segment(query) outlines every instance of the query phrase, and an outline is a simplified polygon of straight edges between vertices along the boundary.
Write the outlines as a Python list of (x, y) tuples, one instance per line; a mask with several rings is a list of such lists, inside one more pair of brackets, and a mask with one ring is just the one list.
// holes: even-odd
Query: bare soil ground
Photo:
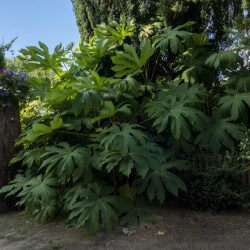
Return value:
[(128, 236), (123, 233), (123, 227), (116, 225), (111, 234), (107, 234), (101, 228), (94, 236), (86, 236), (83, 228), (78, 229), (61, 227), (54, 223), (39, 224), (29, 217), (23, 212), (18, 211), (5, 213), (0, 214), (0, 250), (47, 250), (51, 249), (70, 250), (87, 250), (91, 249), (96, 250), (119, 250), (128, 249), (141, 250), (162, 249), (166, 250), (171, 249), (187, 249), (201, 250), (214, 249), (218, 250), (222, 249), (233, 250), (250, 250), (250, 213), (242, 212), (224, 212), (213, 215), (207, 212), (198, 212), (174, 206), (167, 206), (159, 212), (155, 222), (152, 224), (146, 224), (142, 227), (129, 228), (132, 235)]

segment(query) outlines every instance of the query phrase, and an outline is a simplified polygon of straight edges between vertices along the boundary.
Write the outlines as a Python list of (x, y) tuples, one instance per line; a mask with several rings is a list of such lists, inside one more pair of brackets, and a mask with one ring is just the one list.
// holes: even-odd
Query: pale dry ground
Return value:
[(90, 237), (85, 236), (83, 228), (77, 229), (60, 227), (55, 223), (49, 223), (41, 225), (37, 223), (31, 218), (19, 211), (0, 214), (0, 250), (47, 250), (51, 249), (72, 250), (104, 249), (115, 250), (132, 249), (136, 250), (173, 249), (191, 249), (204, 250), (209, 249), (246, 250), (250, 250), (250, 213), (230, 212), (224, 212), (215, 215), (205, 212), (197, 212), (174, 206), (168, 206), (160, 211), (154, 224), (147, 224), (142, 227), (131, 228), (137, 232), (135, 234), (128, 236), (122, 232), (123, 228), (117, 225), (111, 234), (107, 234), (102, 230)]

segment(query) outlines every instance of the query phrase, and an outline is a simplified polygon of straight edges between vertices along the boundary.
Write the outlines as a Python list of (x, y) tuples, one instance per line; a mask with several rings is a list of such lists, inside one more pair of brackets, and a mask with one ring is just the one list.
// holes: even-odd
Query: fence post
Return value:
[[(0, 110), (0, 188), (6, 185), (14, 176), (16, 171), (13, 167), (9, 167), (8, 164), (13, 157), (16, 152), (16, 148), (14, 146), (16, 138), (17, 139), (21, 132), (20, 120), (19, 109), (18, 103), (13, 103), (10, 107), (6, 107)], [(5, 194), (0, 194), (0, 212), (7, 211), (10, 207), (10, 200), (4, 199)]]

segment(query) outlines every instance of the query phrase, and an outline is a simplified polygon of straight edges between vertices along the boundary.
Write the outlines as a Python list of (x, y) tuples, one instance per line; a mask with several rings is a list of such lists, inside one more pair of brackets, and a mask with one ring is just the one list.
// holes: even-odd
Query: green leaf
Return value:
[[(18, 195), (22, 199), (16, 204), (21, 205), (25, 204), (26, 209), (28, 213), (32, 215), (36, 215), (36, 218), (40, 220), (44, 221), (49, 218), (46, 217), (49, 216), (53, 217), (52, 210), (48, 206), (52, 205), (53, 200), (56, 198), (57, 194), (56, 190), (58, 185), (57, 180), (54, 178), (44, 177), (41, 175), (36, 176), (38, 177), (34, 177), (29, 180), (26, 184), (23, 189)], [(54, 201), (54, 206), (56, 205)], [(55, 212), (55, 208), (53, 211)]]
[(205, 83), (209, 81), (211, 77), (212, 71), (206, 66), (204, 62), (210, 53), (203, 49), (204, 48), (200, 48), (194, 47), (196, 48), (190, 48), (180, 55), (177, 60), (179, 65), (175, 68), (175, 72), (180, 72), (181, 70), (181, 80), (182, 78), (185, 82), (189, 82), (192, 84), (203, 82)]
[[(51, 197), (55, 197), (56, 196), (56, 192), (54, 188), (51, 188), (58, 185), (57, 180), (54, 178), (44, 177), (41, 175), (37, 175), (39, 176), (31, 178), (26, 184), (25, 187), (22, 192), (18, 194), (18, 197), (24, 197), (33, 196), (31, 197), (33, 198), (28, 200), (33, 204), (40, 203), (40, 200), (49, 202), (51, 199)], [(22, 199), (19, 204), (22, 205), (26, 199)]]
[(230, 89), (224, 91), (228, 94), (227, 95), (220, 98), (219, 103), (218, 101), (219, 108), (222, 112), (226, 112), (226, 114), (230, 113), (231, 115), (232, 120), (236, 121), (239, 117), (242, 121), (247, 121), (248, 117), (248, 111), (247, 107), (250, 108), (250, 93), (238, 93), (237, 91)]
[[(40, 169), (46, 167), (46, 173), (51, 172), (55, 169), (58, 176), (58, 182), (65, 185), (66, 180), (73, 175), (74, 172), (77, 167), (81, 169), (83, 173), (90, 170), (86, 167), (88, 167), (90, 158), (90, 150), (86, 148), (80, 147), (74, 147), (70, 146), (67, 142), (62, 142), (55, 146), (49, 146), (45, 148), (46, 151), (41, 157), (47, 158), (41, 163)], [(74, 181), (78, 180), (74, 178)], [(81, 177), (83, 176), (78, 176)]]
[(36, 149), (26, 151), (23, 156), (22, 159), (23, 157), (22, 165), (27, 165), (28, 168), (31, 168), (34, 164), (35, 162), (36, 166), (40, 166), (41, 161), (41, 157), (44, 152), (44, 148), (34, 148)]
[(43, 124), (42, 124), (37, 123), (33, 125), (32, 130), (32, 131), (27, 134), (25, 138), (27, 138), (25, 139), (32, 142), (36, 140), (39, 136), (47, 134), (52, 132), (52, 129), (49, 127)]
[(206, 97), (207, 96), (205, 92), (204, 94), (204, 87), (198, 84), (195, 84), (192, 86), (190, 88), (188, 83), (184, 83), (180, 85), (175, 87), (170, 88), (165, 94), (164, 92), (164, 98), (167, 96), (172, 96), (170, 95), (178, 96), (180, 99), (185, 100), (204, 100)]
[(50, 125), (52, 130), (57, 129), (61, 127), (63, 123), (63, 121), (59, 114), (58, 114), (55, 116), (54, 117), (52, 121), (50, 121)]
[(158, 134), (165, 130), (170, 126), (171, 127), (171, 131), (174, 137), (178, 139), (182, 136), (187, 139), (189, 139), (191, 135), (191, 130), (190, 132), (191, 127), (195, 127), (197, 129), (202, 129), (202, 122), (206, 120), (206, 115), (197, 109), (186, 106), (187, 100), (177, 101), (176, 97), (168, 95), (165, 99), (161, 98), (155, 101), (152, 101), (145, 105), (148, 114), (150, 118), (155, 119), (154, 124), (152, 125), (156, 127)]
[(238, 63), (242, 63), (242, 58), (237, 54), (232, 51), (228, 50), (229, 51), (224, 51), (219, 54), (218, 53), (214, 53), (207, 58), (205, 62), (205, 64), (210, 65), (208, 66), (216, 68), (220, 67), (223, 69), (230, 69), (237, 68), (238, 64)]
[(84, 70), (95, 70), (98, 64), (99, 58), (98, 59), (95, 55), (96, 51), (90, 50), (92, 49), (88, 47), (83, 44), (80, 44), (80, 53), (73, 53), (73, 55), (76, 59), (76, 63), (80, 66), (83, 66), (84, 68)]
[(70, 59), (63, 57), (65, 54), (61, 44), (57, 45), (54, 50), (54, 52), (51, 56), (49, 53), (48, 47), (43, 43), (39, 41), (39, 44), (40, 48), (33, 46), (28, 46), (27, 49), (21, 49), (20, 52), (24, 55), (22, 56), (18, 56), (18, 57), (22, 62), (23, 60), (23, 66), (26, 70), (31, 71), (33, 71), (37, 69), (40, 69), (45, 71), (47, 75), (49, 74), (49, 70), (51, 69), (59, 75), (60, 75), (60, 70), (63, 66), (62, 63), (68, 62)]
[(127, 22), (125, 16), (121, 13), (120, 19), (120, 23), (115, 22), (117, 21), (111, 21), (113, 20), (109, 19), (108, 18), (109, 26), (104, 23), (100, 24), (102, 25), (97, 25), (97, 28), (94, 29), (95, 37), (95, 39), (100, 40), (98, 39), (104, 40), (102, 39), (108, 40), (110, 44), (114, 44), (117, 43), (118, 45), (122, 45), (124, 40), (127, 36), (128, 37), (132, 36), (132, 32), (135, 26), (134, 21), (135, 20), (131, 20)]
[(203, 33), (197, 34), (197, 33), (192, 35), (192, 38), (196, 46), (201, 46), (208, 45), (212, 44), (209, 41), (209, 39), (206, 33), (205, 32), (201, 32)]
[(238, 71), (238, 70), (235, 72), (231, 72), (226, 75), (229, 77), (229, 78), (226, 83), (230, 86), (231, 89), (235, 88), (239, 91), (241, 91), (250, 92), (250, 83), (249, 85), (250, 78), (250, 74), (249, 70), (244, 70)]
[(244, 126), (243, 126), (236, 124), (230, 122), (232, 118), (222, 118), (220, 114), (221, 113), (214, 113), (212, 117), (210, 117), (209, 121), (206, 126), (205, 130), (200, 133), (197, 137), (195, 141), (195, 144), (199, 144), (200, 149), (206, 148), (205, 149), (209, 148), (213, 153), (218, 153), (221, 149), (222, 145), (232, 150), (234, 147), (234, 141), (231, 139), (234, 138), (238, 140), (244, 140), (245, 136), (244, 131), (245, 131)]
[(19, 192), (25, 188), (27, 184), (28, 180), (29, 182), (30, 177), (29, 175), (25, 175), (17, 174), (15, 177), (15, 179), (11, 181), (10, 182), (9, 184), (5, 186), (0, 189), (0, 193), (7, 193), (6, 196), (7, 197), (15, 194)]
[(109, 150), (105, 150), (95, 157), (96, 159), (95, 165), (97, 169), (101, 170), (104, 168), (109, 172), (115, 168), (116, 168), (125, 176), (129, 177), (134, 167), (139, 176), (144, 178), (150, 168), (151, 165), (157, 163), (161, 157), (162, 149), (154, 144), (150, 143), (147, 143), (142, 145), (133, 147), (127, 155), (122, 155), (123, 152), (120, 152), (114, 144), (110, 151)]
[(100, 116), (98, 116), (92, 119), (91, 122), (94, 123), (100, 120), (105, 119), (111, 117), (113, 117), (116, 113), (117, 112), (112, 102), (110, 101), (104, 101), (104, 108), (100, 110)]
[(156, 48), (160, 48), (161, 54), (165, 54), (169, 48), (175, 54), (179, 51), (180, 53), (184, 51), (183, 40), (188, 44), (192, 41), (192, 33), (185, 31), (181, 31), (179, 30), (187, 26), (193, 25), (195, 22), (190, 21), (183, 25), (175, 27), (173, 30), (171, 26), (167, 27), (164, 29), (164, 33), (160, 35), (155, 37), (155, 44), (158, 43)]
[(174, 195), (178, 197), (178, 190), (180, 189), (184, 191), (186, 191), (186, 187), (183, 181), (177, 176), (167, 169), (174, 168), (182, 168), (186, 166), (187, 162), (182, 160), (178, 160), (176, 161), (159, 163), (151, 166), (151, 169), (143, 180), (141, 177), (136, 183), (137, 185), (137, 189), (138, 193), (141, 193), (147, 190), (147, 195), (150, 201), (151, 201), (156, 197), (162, 204), (165, 200), (166, 192), (165, 193), (165, 188)]
[(116, 55), (111, 58), (113, 62), (116, 65), (111, 69), (116, 72), (118, 72), (114, 75), (118, 78), (129, 75), (142, 72), (141, 69), (145, 64), (149, 58), (153, 55), (155, 49), (150, 46), (150, 42), (149, 40), (145, 38), (142, 42), (140, 46), (140, 59), (137, 54), (134, 46), (126, 44), (124, 46), (124, 51), (116, 51)]
[(30, 77), (29, 80), (29, 84), (32, 90), (29, 94), (29, 95), (32, 99), (36, 99), (39, 95), (39, 97), (42, 103), (46, 98), (46, 97), (50, 90), (52, 85), (51, 81), (48, 77), (44, 78), (40, 78)]
[(136, 149), (137, 144), (145, 144), (146, 142), (145, 140), (147, 137), (143, 132), (137, 129), (133, 129), (139, 127), (138, 125), (125, 123), (121, 123), (119, 127), (115, 125), (103, 131), (102, 134), (107, 134), (101, 142), (101, 145), (104, 144), (106, 149), (107, 149), (111, 146), (112, 147), (118, 147), (118, 149), (122, 156), (125, 156), (129, 151), (132, 152)]
[(96, 91), (89, 89), (91, 90), (78, 90), (78, 93), (75, 98), (72, 104), (72, 106), (75, 116), (77, 117), (81, 112), (83, 110), (86, 116), (91, 110), (92, 109), (96, 109), (94, 110), (99, 111), (101, 106), (102, 101), (100, 93)]
[(85, 225), (87, 233), (92, 234), (98, 230), (100, 218), (107, 232), (111, 232), (112, 226), (112, 221), (117, 221), (118, 217), (116, 212), (114, 208), (117, 207), (117, 198), (109, 194), (113, 193), (113, 187), (103, 187), (96, 183), (90, 183), (88, 187), (79, 191), (79, 195), (81, 196), (81, 200), (74, 203), (71, 207), (71, 212), (69, 218), (69, 220), (76, 218), (76, 225), (79, 227)]
[(48, 220), (54, 219), (55, 216), (58, 211), (58, 201), (55, 199), (53, 199), (48, 202), (42, 202), (40, 208), (35, 210), (35, 211), (31, 214), (35, 216), (36, 220), (42, 223)]
[[(86, 90), (92, 89), (96, 91), (105, 90), (106, 90), (106, 84), (109, 80), (109, 79), (105, 77), (101, 77), (95, 72), (93, 70), (91, 78), (90, 76), (86, 77), (80, 76), (81, 77), (76, 77), (76, 81), (73, 82), (73, 85), (74, 89), (79, 90), (83, 90), (88, 91)], [(96, 76), (98, 75), (98, 77)]]
[(138, 175), (142, 177), (142, 179), (145, 178), (145, 177), (149, 170), (151, 166), (156, 164), (160, 162), (162, 158), (162, 148), (152, 143), (147, 143), (147, 144), (139, 146), (132, 152), (130, 154), (133, 161), (134, 166)]

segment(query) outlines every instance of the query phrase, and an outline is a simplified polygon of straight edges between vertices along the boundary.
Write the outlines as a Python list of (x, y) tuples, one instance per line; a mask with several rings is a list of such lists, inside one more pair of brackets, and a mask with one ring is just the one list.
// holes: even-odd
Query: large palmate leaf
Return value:
[(95, 165), (100, 171), (103, 167), (109, 172), (116, 167), (121, 173), (128, 177), (129, 177), (133, 169), (135, 169), (138, 175), (144, 178), (150, 168), (150, 166), (159, 163), (161, 157), (162, 149), (154, 144), (152, 143), (146, 143), (146, 144), (135, 147), (130, 152), (123, 156), (120, 151), (114, 149), (110, 151), (106, 150), (99, 154), (96, 159)]
[(114, 79), (110, 82), (114, 84), (111, 86), (110, 87), (110, 92), (113, 93), (114, 97), (116, 98), (122, 95), (122, 96), (126, 98), (131, 99), (134, 97), (136, 97), (142, 95), (143, 91), (141, 91), (141, 84), (135, 79), (129, 75), (125, 78), (121, 79)]
[(39, 136), (47, 134), (52, 132), (52, 128), (46, 125), (38, 123), (37, 123), (32, 126), (32, 130), (30, 132), (26, 131), (28, 132), (26, 136), (26, 140), (30, 141), (32, 142), (36, 140)]
[(135, 124), (121, 123), (120, 126), (114, 125), (111, 127), (103, 131), (104, 132), (101, 133), (106, 135), (102, 141), (101, 140), (101, 144), (104, 144), (106, 149), (110, 147), (114, 148), (115, 146), (118, 149), (122, 156), (125, 156), (129, 151), (131, 152), (135, 150), (137, 146), (138, 142), (140, 144), (145, 144), (147, 136), (141, 131), (137, 129), (133, 129), (139, 127), (139, 126)]
[(181, 64), (179, 66), (175, 68), (176, 73), (177, 72), (182, 71), (181, 76), (181, 80), (182, 78), (185, 82), (189, 82), (192, 84), (198, 83), (202, 81), (203, 82), (208, 82), (211, 77), (211, 72), (208, 68), (204, 63), (204, 62), (209, 54), (202, 48), (189, 48), (189, 49), (179, 56), (179, 60), (177, 61)]
[(28, 142), (28, 145), (32, 143), (38, 139), (41, 136), (50, 134), (50, 133), (59, 128), (61, 128), (63, 121), (59, 114), (57, 114), (57, 116), (56, 114), (51, 122), (50, 120), (50, 126), (40, 123), (36, 123), (31, 127), (33, 128), (25, 132), (26, 136), (21, 139), (18, 143), (25, 141)]
[(63, 204), (63, 208), (67, 211), (71, 211), (70, 210), (72, 206), (80, 197), (80, 193), (82, 189), (86, 188), (86, 185), (80, 181), (75, 183), (73, 184), (75, 185), (65, 188), (64, 192), (61, 194), (60, 199)]
[(109, 41), (109, 43), (113, 44), (117, 42), (118, 45), (122, 45), (124, 40), (127, 36), (132, 36), (132, 32), (135, 26), (134, 21), (135, 20), (126, 21), (126, 17), (122, 14), (120, 17), (120, 23), (118, 23), (109, 19), (108, 20), (109, 26), (104, 23), (96, 26), (98, 27), (94, 29), (95, 37), (96, 40), (103, 39), (105, 39)]
[(118, 201), (116, 197), (112, 195), (113, 191), (113, 187), (103, 187), (96, 183), (92, 183), (87, 186), (89, 187), (79, 190), (78, 192), (81, 200), (74, 203), (73, 204), (70, 209), (72, 210), (69, 217), (69, 220), (74, 219), (76, 220), (76, 226), (81, 227), (79, 226), (85, 225), (87, 233), (91, 234), (97, 231), (99, 226), (100, 218), (107, 232), (111, 232), (112, 226), (112, 222), (118, 220), (118, 217), (114, 207), (117, 207)]
[(202, 129), (203, 122), (206, 118), (205, 114), (197, 109), (190, 107), (186, 106), (187, 102), (186, 100), (177, 101), (177, 98), (174, 96), (168, 95), (165, 100), (160, 98), (155, 101), (152, 101), (145, 105), (149, 117), (155, 120), (153, 124), (156, 128), (158, 133), (160, 133), (169, 127), (170, 127), (173, 135), (177, 140), (182, 136), (188, 140), (191, 135), (191, 128), (193, 127), (197, 129)]
[(209, 121), (206, 126), (205, 130), (200, 133), (197, 137), (195, 141), (195, 144), (199, 144), (200, 149), (201, 148), (209, 149), (214, 153), (218, 153), (221, 149), (223, 144), (226, 148), (232, 149), (234, 148), (234, 141), (231, 139), (234, 138), (238, 140), (243, 140), (245, 137), (244, 130), (244, 126), (243, 126), (229, 122), (233, 119), (229, 118), (222, 118), (220, 114), (221, 113), (214, 113), (212, 117), (209, 118)]
[(89, 44), (85, 44), (81, 43), (78, 49), (77, 47), (75, 51), (73, 54), (76, 59), (76, 63), (82, 68), (79, 68), (81, 72), (86, 72), (90, 70), (96, 70), (100, 61), (105, 55), (110, 54), (115, 47), (109, 39), (103, 39), (104, 38), (97, 40), (98, 39), (91, 40)]
[(23, 175), (24, 174), (18, 174), (16, 175), (14, 180), (10, 181), (8, 185), (5, 186), (0, 189), (0, 194), (3, 193), (7, 193), (6, 196), (7, 197), (15, 194), (24, 189), (31, 177), (28, 171), (25, 171), (27, 172)]
[(153, 54), (155, 50), (156, 49), (152, 47), (151, 48), (149, 39), (145, 38), (142, 42), (140, 46), (140, 59), (138, 55), (137, 55), (135, 47), (132, 45), (125, 44), (123, 47), (124, 47), (124, 51), (116, 51), (116, 56), (112, 56), (112, 60), (115, 65), (112, 69), (112, 70), (116, 72), (115, 77), (120, 78), (126, 75), (130, 75), (132, 76), (141, 72), (141, 68), (144, 66), (147, 61)]
[(151, 165), (151, 170), (149, 171), (144, 179), (141, 178), (137, 180), (136, 184), (138, 193), (141, 193), (147, 190), (147, 196), (151, 202), (155, 197), (162, 203), (164, 202), (166, 194), (165, 188), (174, 195), (178, 197), (178, 190), (180, 189), (186, 192), (186, 187), (183, 181), (177, 176), (168, 169), (174, 168), (179, 169), (183, 169), (187, 167), (187, 162), (182, 160), (175, 160), (177, 161), (166, 162), (162, 162), (157, 164)]
[(20, 197), (20, 201), (18, 201), (16, 205), (21, 205), (25, 204), (26, 211), (30, 214), (35, 216), (38, 221), (42, 222), (49, 218), (53, 218), (56, 211), (57, 203), (55, 200), (57, 193), (58, 184), (56, 178), (50, 178), (45, 176), (39, 175), (36, 177), (31, 177), (30, 171), (26, 171), (24, 175), (19, 174), (14, 177), (16, 178), (6, 186), (0, 189), (0, 193), (8, 192), (6, 197), (18, 193), (17, 197)]
[(29, 77), (29, 85), (32, 89), (32, 90), (29, 94), (29, 96), (33, 99), (37, 99), (35, 98), (39, 97), (41, 102), (43, 102), (46, 98), (47, 95), (51, 89), (52, 84), (50, 79), (48, 77), (44, 78)]
[(35, 163), (37, 167), (38, 166), (39, 166), (41, 162), (41, 156), (44, 152), (45, 151), (44, 148), (34, 148), (36, 149), (26, 151), (23, 156), (22, 159), (23, 157), (22, 165), (27, 165), (28, 168), (31, 168)]
[(80, 114), (83, 109), (85, 115), (86, 115), (93, 109), (97, 111), (99, 111), (101, 107), (102, 102), (102, 98), (99, 92), (91, 89), (87, 90), (78, 90), (78, 92), (72, 104), (73, 110), (76, 117)]
[(113, 102), (109, 101), (104, 101), (104, 105), (103, 109), (100, 110), (100, 115), (91, 119), (91, 122), (94, 123), (100, 120), (105, 119), (111, 117), (113, 117), (116, 113), (131, 114), (131, 110), (128, 108), (129, 104), (125, 104), (119, 107), (114, 107)]
[[(26, 209), (30, 214), (38, 216), (36, 218), (45, 221), (49, 216), (53, 217), (52, 212), (47, 210), (47, 213), (46, 210), (46, 206), (55, 206), (51, 204), (56, 197), (57, 195), (56, 188), (58, 187), (58, 183), (56, 179), (54, 178), (45, 177), (41, 175), (36, 176), (38, 177), (33, 177), (24, 185), (23, 189), (17, 196), (17, 197), (21, 197), (21, 200), (16, 204), (21, 205), (25, 204)], [(40, 208), (43, 206), (43, 209)], [(54, 211), (56, 210), (51, 209)]]
[(225, 91), (228, 95), (221, 97), (218, 103), (219, 107), (219, 111), (220, 110), (224, 112), (232, 114), (231, 115), (232, 120), (236, 120), (241, 117), (241, 120), (246, 122), (248, 118), (248, 112), (247, 107), (249, 107), (250, 109), (250, 93), (238, 93), (237, 91), (230, 89), (229, 89)]
[(66, 102), (72, 98), (73, 97), (71, 96), (75, 94), (75, 90), (74, 90), (70, 88), (65, 88), (61, 85), (59, 85), (47, 93), (46, 100), (46, 105), (49, 106), (53, 105), (58, 106), (59, 106), (63, 103)]
[(77, 90), (87, 90), (92, 89), (96, 91), (104, 90), (106, 89), (106, 85), (109, 81), (109, 78), (104, 77), (100, 77), (98, 73), (94, 71), (92, 71), (91, 74), (91, 76), (84, 76), (76, 77), (76, 81), (73, 82), (73, 88)]
[(243, 70), (241, 71), (231, 72), (226, 75), (229, 77), (229, 78), (226, 83), (232, 88), (236, 88), (239, 92), (240, 91), (250, 92), (250, 83), (249, 85), (250, 79), (250, 71), (248, 70)]
[(228, 50), (229, 51), (224, 51), (219, 54), (218, 53), (214, 53), (209, 56), (206, 60), (205, 63), (211, 67), (213, 67), (217, 69), (219, 67), (221, 67), (221, 69), (226, 69), (237, 68), (238, 63), (242, 63), (242, 58), (237, 54), (232, 51)]
[(191, 43), (193, 34), (189, 32), (180, 30), (181, 29), (187, 26), (193, 25), (195, 22), (190, 21), (173, 29), (172, 26), (167, 27), (164, 29), (164, 33), (160, 35), (155, 37), (155, 43), (158, 43), (157, 48), (159, 47), (163, 55), (164, 54), (165, 54), (169, 48), (170, 48), (173, 53), (176, 55), (177, 51), (182, 52), (184, 51), (184, 47), (183, 42), (189, 44)]
[(45, 202), (42, 202), (40, 207), (33, 212), (32, 215), (34, 215), (37, 221), (41, 222), (42, 223), (48, 220), (54, 219), (55, 216), (58, 212), (59, 211), (58, 202), (56, 199), (56, 197), (54, 197), (50, 200)]
[(174, 156), (179, 155), (177, 156), (181, 158), (185, 157), (184, 158), (188, 155), (190, 156), (191, 155), (197, 150), (195, 146), (193, 144), (193, 139), (191, 136), (190, 140), (187, 140), (183, 138), (180, 138), (177, 140), (171, 135), (172, 136), (168, 136), (167, 146), (167, 150), (165, 154), (164, 154), (167, 160)]
[(104, 101), (104, 105), (103, 109), (100, 110), (100, 115), (96, 117), (95, 117), (90, 121), (93, 123), (97, 122), (97, 121), (111, 117), (113, 117), (117, 112), (117, 111), (114, 106), (113, 102), (109, 101)]
[(29, 169), (33, 166), (37, 167), (40, 166), (41, 160), (41, 156), (45, 151), (45, 149), (43, 147), (41, 148), (38, 147), (32, 150), (23, 150), (21, 151), (10, 161), (9, 165), (13, 164), (22, 160), (22, 164), (23, 166), (26, 165)]
[(207, 97), (206, 93), (203, 91), (204, 89), (205, 88), (198, 84), (195, 84), (192, 86), (190, 88), (188, 83), (184, 83), (180, 85), (175, 87), (170, 88), (166, 93), (162, 94), (161, 99), (165, 99), (168, 95), (169, 96), (173, 95), (178, 97), (183, 100), (203, 100)]
[(134, 151), (130, 153), (131, 159), (133, 160), (133, 164), (135, 167), (137, 174), (143, 178), (145, 177), (148, 172), (148, 171), (152, 165), (154, 165), (158, 163), (162, 160), (162, 148), (152, 143), (147, 143), (147, 144), (139, 146)]
[[(39, 169), (46, 167), (46, 172), (50, 172), (56, 170), (58, 177), (58, 183), (64, 184), (69, 177), (74, 176), (74, 172), (76, 171), (77, 167), (81, 169), (81, 172), (88, 171), (89, 161), (91, 157), (90, 150), (86, 148), (80, 147), (71, 146), (66, 142), (62, 142), (55, 146), (50, 146), (46, 147), (46, 152), (41, 156), (48, 159), (44, 160)], [(77, 180), (77, 175), (76, 178), (73, 178), (73, 182)]]
[(60, 70), (65, 62), (67, 62), (71, 59), (64, 57), (65, 53), (64, 49), (62, 48), (62, 44), (57, 45), (54, 50), (53, 54), (49, 54), (49, 49), (44, 43), (40, 42), (39, 43), (40, 48), (33, 46), (28, 46), (27, 49), (21, 49), (20, 52), (24, 55), (22, 56), (18, 56), (18, 58), (24, 62), (24, 66), (26, 70), (30, 70), (39, 69), (45, 70), (49, 75), (49, 70), (52, 69), (58, 74), (60, 75)]
[(80, 52), (78, 54), (77, 52), (73, 53), (74, 57), (76, 58), (76, 62), (79, 66), (83, 66), (83, 69), (86, 70), (95, 70), (98, 64), (99, 60), (100, 59), (96, 57), (94, 53), (89, 47), (90, 46), (83, 45), (85, 44), (80, 44), (79, 47)]

